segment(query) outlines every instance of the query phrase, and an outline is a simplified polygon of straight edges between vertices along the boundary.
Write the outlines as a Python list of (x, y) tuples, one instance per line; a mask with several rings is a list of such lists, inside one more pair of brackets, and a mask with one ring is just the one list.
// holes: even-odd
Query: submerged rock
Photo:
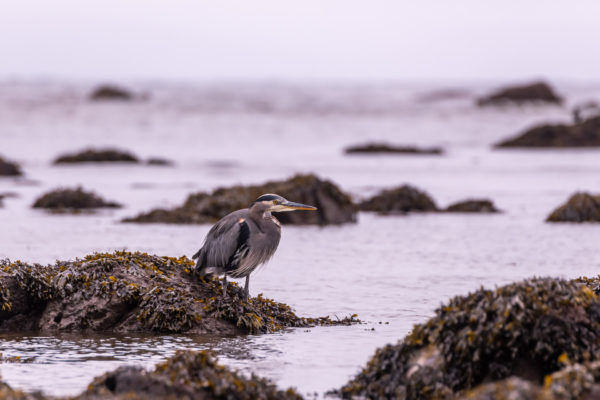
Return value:
[(557, 95), (549, 85), (544, 82), (536, 82), (528, 85), (513, 86), (505, 88), (486, 96), (479, 98), (477, 102), (479, 106), (496, 105), (502, 105), (508, 103), (518, 104), (540, 102), (556, 104), (561, 104), (563, 100), (560, 96)]
[(0, 264), (0, 331), (9, 332), (35, 331), (40, 332), (78, 332), (101, 331), (124, 332), (197, 333), (229, 334), (274, 332), (287, 327), (304, 327), (317, 325), (350, 324), (359, 321), (353, 316), (340, 320), (332, 320), (327, 317), (315, 318), (299, 318), (289, 306), (259, 296), (243, 301), (243, 290), (234, 283), (228, 284), (227, 297), (223, 298), (221, 282), (217, 279), (203, 280), (194, 274), (194, 262), (186, 258), (160, 257), (137, 252), (118, 251), (114, 253), (98, 253), (73, 261), (59, 261), (52, 265), (28, 264), (3, 260)]
[(585, 193), (575, 193), (569, 198), (567, 202), (556, 209), (549, 215), (546, 221), (551, 222), (600, 222), (600, 196), (596, 196)]
[(436, 310), (435, 316), (423, 324), (415, 325), (412, 332), (396, 345), (388, 345), (379, 349), (361, 372), (336, 393), (346, 398), (354, 396), (373, 398), (428, 399), (451, 399), (454, 395), (484, 383), (497, 381), (513, 376), (536, 383), (543, 382), (544, 377), (563, 368), (565, 362), (582, 363), (598, 360), (600, 356), (600, 300), (592, 290), (581, 283), (549, 278), (534, 278), (491, 290), (481, 289), (466, 296), (458, 296)]
[(274, 213), (282, 224), (313, 224), (318, 225), (339, 224), (356, 221), (356, 207), (349, 196), (333, 183), (329, 181), (321, 179), (314, 175), (297, 175), (285, 181), (271, 181), (262, 185), (238, 186), (217, 189), (210, 194), (203, 192), (190, 195), (182, 206), (170, 210), (158, 209), (130, 218), (126, 218), (122, 222), (151, 223), (174, 223), (178, 224), (205, 223), (212, 223), (233, 211), (247, 207), (263, 193), (276, 193), (292, 201), (313, 205), (319, 209), (315, 212), (294, 212)]
[(32, 206), (34, 208), (41, 208), (53, 210), (75, 210), (101, 208), (117, 208), (122, 207), (119, 203), (106, 201), (104, 199), (92, 192), (87, 192), (80, 188), (72, 189), (66, 188), (64, 189), (56, 189), (43, 195), (36, 200)]
[(151, 157), (153, 158), (149, 158), (146, 162), (148, 165), (159, 166), (170, 166), (174, 165), (173, 161), (164, 158), (156, 157)]
[(494, 146), (498, 148), (522, 147), (526, 148), (535, 147), (561, 148), (562, 147), (596, 147), (600, 146), (600, 116), (571, 125), (561, 124), (547, 124), (536, 126), (527, 130), (516, 137), (505, 140)]
[(21, 176), (22, 172), (19, 165), (16, 163), (6, 160), (1, 157), (0, 158), (0, 176)]
[(397, 188), (389, 190), (384, 190), (373, 197), (360, 203), (359, 208), (363, 211), (373, 211), (385, 214), (390, 213), (424, 212), (433, 211), (439, 211), (433, 199), (426, 193), (410, 185), (404, 185)]
[(485, 199), (470, 199), (451, 204), (443, 211), (448, 212), (453, 212), (470, 213), (474, 212), (479, 213), (495, 213), (499, 212), (491, 200)]
[(362, 154), (364, 153), (368, 154), (372, 153), (377, 154), (414, 154), (435, 155), (439, 155), (443, 153), (442, 149), (437, 147), (429, 148), (420, 148), (413, 146), (395, 146), (383, 143), (367, 143), (369, 144), (351, 146), (345, 149), (345, 154)]
[(90, 100), (95, 101), (128, 101), (133, 99), (134, 97), (132, 93), (124, 88), (112, 85), (103, 85), (96, 88), (90, 95)]
[(102, 162), (120, 162), (137, 163), (140, 161), (133, 155), (126, 151), (115, 149), (87, 149), (79, 152), (61, 155), (54, 162), (54, 164), (71, 163)]

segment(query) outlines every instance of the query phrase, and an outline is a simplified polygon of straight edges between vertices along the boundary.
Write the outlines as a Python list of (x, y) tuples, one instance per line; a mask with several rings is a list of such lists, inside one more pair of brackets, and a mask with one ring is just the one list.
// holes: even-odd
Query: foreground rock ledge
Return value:
[[(72, 400), (113, 399), (131, 400), (144, 399), (197, 399), (206, 400), (219, 399), (242, 400), (258, 399), (273, 400), (298, 400), (303, 398), (294, 389), (280, 390), (269, 380), (252, 375), (247, 377), (218, 364), (214, 356), (207, 352), (178, 351), (174, 356), (155, 366), (154, 370), (148, 371), (142, 368), (129, 366), (119, 368), (94, 379), (88, 386), (87, 390), (79, 395), (71, 398)], [(32, 395), (14, 390), (0, 381), (0, 399), (57, 399), (40, 394)]]
[[(489, 290), (481, 289), (469, 295), (456, 297), (438, 309), (435, 316), (424, 324), (416, 325), (411, 333), (396, 345), (388, 345), (378, 350), (362, 371), (336, 393), (346, 398), (354, 396), (370, 398), (427, 399), (452, 399), (464, 392), (486, 383), (499, 381), (511, 377), (530, 382), (534, 387), (544, 382), (550, 384), (555, 372), (570, 364), (588, 365), (592, 374), (592, 382), (600, 383), (597, 364), (589, 365), (600, 358), (600, 300), (593, 290), (579, 281), (595, 285), (596, 280), (567, 281), (549, 278), (535, 278)], [(495, 395), (473, 394), (467, 398), (481, 399), (530, 398), (517, 395), (502, 397), (499, 389)], [(591, 385), (580, 385), (583, 394), (579, 397), (548, 396), (548, 399), (585, 398), (584, 394), (593, 389)], [(508, 392), (513, 379), (498, 383), (496, 387)], [(481, 391), (489, 394), (491, 390), (486, 389)], [(564, 389), (569, 394), (569, 386)]]
[(262, 185), (238, 186), (217, 189), (210, 194), (203, 192), (190, 195), (182, 206), (170, 210), (162, 209), (156, 209), (131, 218), (126, 218), (122, 222), (193, 224), (212, 223), (233, 211), (247, 207), (262, 194), (269, 193), (276, 193), (292, 201), (312, 205), (319, 209), (315, 212), (294, 212), (274, 213), (282, 224), (305, 224), (320, 225), (339, 224), (355, 222), (357, 209), (353, 203), (351, 197), (330, 181), (321, 179), (314, 175), (297, 175), (285, 181), (271, 181)]
[(229, 285), (226, 299), (222, 295), (222, 287), (217, 279), (202, 280), (195, 275), (193, 262), (185, 257), (176, 258), (118, 251), (114, 253), (98, 253), (73, 261), (59, 261), (52, 265), (28, 264), (3, 260), (0, 264), (0, 331), (9, 332), (26, 331), (49, 332), (65, 331), (72, 332), (108, 331), (115, 332), (198, 333), (229, 334), (274, 332), (287, 327), (305, 327), (317, 325), (350, 324), (356, 322), (355, 316), (335, 321), (328, 317), (314, 318), (298, 317), (289, 306), (258, 296), (246, 301), (242, 299), (242, 289), (233, 284)]

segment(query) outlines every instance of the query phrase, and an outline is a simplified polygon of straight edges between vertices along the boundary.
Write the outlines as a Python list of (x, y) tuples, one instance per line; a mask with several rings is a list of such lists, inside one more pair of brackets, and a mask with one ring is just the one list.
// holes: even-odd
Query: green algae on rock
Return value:
[(137, 157), (126, 151), (112, 148), (98, 149), (89, 148), (75, 153), (64, 154), (55, 159), (54, 164), (88, 163), (90, 162), (99, 163), (119, 162), (134, 163), (140, 163)]
[(20, 167), (17, 163), (9, 161), (1, 157), (0, 158), (0, 176), (21, 176), (22, 172)]
[(409, 185), (404, 185), (393, 189), (384, 190), (371, 198), (360, 203), (359, 208), (363, 211), (373, 211), (384, 214), (393, 213), (422, 212), (438, 211), (438, 208), (434, 201), (427, 193)]
[(600, 302), (597, 295), (589, 288), (577, 282), (548, 278), (534, 278), (491, 290), (481, 289), (466, 296), (458, 296), (436, 310), (436, 315), (424, 324), (416, 325), (411, 333), (401, 342), (378, 349), (373, 357), (359, 374), (336, 393), (344, 397), (361, 396), (370, 398), (431, 399), (449, 399), (461, 391), (470, 389), (485, 382), (493, 382), (513, 376), (540, 383), (545, 376), (562, 368), (565, 358), (576, 364), (597, 360), (600, 356)]
[(469, 199), (463, 201), (457, 202), (450, 205), (443, 211), (447, 212), (474, 213), (498, 213), (499, 211), (495, 206), (491, 200), (485, 199)]
[(189, 195), (183, 205), (172, 210), (158, 209), (129, 218), (125, 218), (122, 222), (149, 223), (202, 224), (215, 222), (230, 212), (247, 207), (263, 193), (276, 193), (293, 201), (313, 205), (319, 209), (315, 212), (274, 213), (282, 224), (305, 224), (322, 225), (347, 223), (356, 221), (356, 207), (349, 196), (333, 183), (329, 181), (321, 179), (314, 175), (297, 175), (285, 181), (271, 181), (262, 185), (238, 186), (217, 189), (210, 194), (203, 192)]
[(101, 208), (118, 208), (122, 206), (119, 203), (107, 201), (94, 193), (85, 191), (80, 187), (73, 189), (65, 188), (53, 190), (43, 195), (37, 199), (32, 206), (34, 208), (41, 208), (53, 210), (75, 210)]
[(587, 193), (575, 193), (569, 198), (567, 202), (556, 209), (546, 219), (547, 222), (575, 222), (579, 223), (584, 222), (600, 222), (600, 195), (591, 195)]
[(563, 100), (562, 98), (558, 96), (548, 84), (544, 82), (536, 82), (529, 84), (509, 87), (501, 89), (496, 92), (478, 99), (477, 104), (480, 106), (512, 104), (537, 103), (542, 103), (561, 104)]
[(0, 331), (82, 332), (89, 331), (186, 333), (205, 333), (226, 334), (275, 332), (287, 327), (307, 327), (319, 324), (346, 324), (359, 322), (354, 316), (341, 320), (333, 320), (326, 317), (313, 319), (298, 317), (289, 306), (259, 296), (245, 301), (242, 289), (232, 282), (227, 289), (227, 297), (223, 298), (221, 282), (216, 279), (203, 280), (194, 274), (194, 262), (186, 258), (162, 257), (136, 252), (117, 251), (113, 253), (98, 253), (73, 261), (58, 261), (54, 264), (45, 266), (5, 260), (0, 263)]

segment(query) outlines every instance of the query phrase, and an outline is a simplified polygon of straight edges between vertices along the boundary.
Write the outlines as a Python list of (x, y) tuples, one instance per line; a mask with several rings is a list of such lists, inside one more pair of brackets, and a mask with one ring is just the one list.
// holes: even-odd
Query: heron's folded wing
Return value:
[(227, 267), (230, 261), (240, 246), (240, 236), (242, 232), (242, 227), (245, 221), (243, 210), (239, 210), (228, 215), (223, 218), (213, 226), (207, 235), (204, 245), (200, 252), (204, 262), (203, 263), (205, 267), (210, 267), (223, 268)]

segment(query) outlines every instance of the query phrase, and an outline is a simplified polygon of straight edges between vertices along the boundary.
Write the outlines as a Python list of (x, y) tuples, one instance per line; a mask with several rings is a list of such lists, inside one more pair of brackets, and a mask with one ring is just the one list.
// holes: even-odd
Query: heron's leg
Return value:
[(247, 300), (249, 297), (249, 275), (246, 276), (245, 285), (245, 289), (244, 287), (245, 293), (245, 299)]
[(223, 280), (223, 296), (224, 298), (227, 297), (227, 288), (228, 284), (226, 275), (224, 275)]

